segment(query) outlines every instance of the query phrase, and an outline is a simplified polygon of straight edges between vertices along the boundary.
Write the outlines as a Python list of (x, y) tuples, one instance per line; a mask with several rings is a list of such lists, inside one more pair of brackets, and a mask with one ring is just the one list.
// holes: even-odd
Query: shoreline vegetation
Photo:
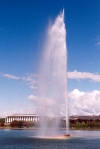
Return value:
[[(5, 120), (4, 118), (0, 118), (0, 129), (4, 129), (19, 130), (35, 130), (42, 129), (38, 126), (40, 125), (39, 121), (35, 122), (37, 121), (32, 122), (28, 121), (12, 121), (11, 123), (7, 124), (5, 124)], [(95, 120), (89, 119), (91, 120), (81, 120), (83, 119), (79, 120), (79, 119), (77, 120), (69, 120), (69, 130), (96, 130), (100, 131), (100, 121), (99, 119)], [(59, 127), (57, 128), (54, 129), (65, 130), (66, 128), (66, 121), (61, 119), (59, 125)], [(47, 124), (47, 128), (45, 129), (51, 129), (55, 122), (56, 121), (47, 121), (46, 124)]]

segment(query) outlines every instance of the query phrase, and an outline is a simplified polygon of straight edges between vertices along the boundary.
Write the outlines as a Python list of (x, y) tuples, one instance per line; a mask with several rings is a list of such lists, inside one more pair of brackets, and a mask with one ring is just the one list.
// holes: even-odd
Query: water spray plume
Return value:
[[(59, 124), (61, 119), (61, 117), (66, 115), (66, 133), (68, 133), (68, 107), (67, 88), (67, 56), (66, 37), (66, 32), (64, 20), (64, 8), (63, 10), (58, 16), (52, 26), (49, 27), (49, 31), (47, 35), (47, 39), (45, 45), (41, 62), (39, 74), (39, 97), (38, 108), (39, 114), (41, 118), (40, 123), (41, 130), (41, 134), (45, 136), (45, 129), (48, 128), (48, 123), (49, 123), (50, 126), (51, 123), (51, 133), (57, 133), (57, 128), (59, 128)], [(48, 121), (48, 117), (49, 118), (49, 122)]]

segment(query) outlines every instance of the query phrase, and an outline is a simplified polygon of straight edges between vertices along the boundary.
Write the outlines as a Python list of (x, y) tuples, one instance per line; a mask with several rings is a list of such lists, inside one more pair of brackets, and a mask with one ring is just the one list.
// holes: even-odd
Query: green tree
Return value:
[(18, 121), (17, 126), (18, 127), (20, 128), (23, 127), (23, 122), (22, 121)]
[(0, 118), (0, 123), (5, 123), (5, 118)]

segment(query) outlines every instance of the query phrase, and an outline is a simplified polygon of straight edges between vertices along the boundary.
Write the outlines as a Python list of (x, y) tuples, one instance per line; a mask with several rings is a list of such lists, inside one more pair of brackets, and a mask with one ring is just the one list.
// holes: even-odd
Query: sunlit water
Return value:
[[(71, 137), (70, 138), (65, 140), (66, 139), (59, 140), (49, 139), (44, 139), (34, 138), (35, 135), (36, 137), (36, 131), (38, 130), (0, 130), (0, 149), (100, 149), (100, 131), (70, 131), (71, 135)], [(60, 134), (64, 134), (65, 131), (61, 130)]]

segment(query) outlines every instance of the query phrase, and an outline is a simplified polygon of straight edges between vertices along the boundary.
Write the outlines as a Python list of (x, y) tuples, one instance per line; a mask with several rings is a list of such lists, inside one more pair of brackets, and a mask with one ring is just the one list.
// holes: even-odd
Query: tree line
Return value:
[[(94, 120), (90, 119), (91, 120), (86, 119), (88, 120), (84, 119), (79, 119), (75, 120), (71, 119), (69, 121), (69, 125), (70, 129), (84, 129), (89, 128), (93, 129), (97, 128), (95, 129), (100, 129), (100, 120), (98, 119)], [(15, 120), (9, 123), (9, 126), (13, 128), (16, 127), (21, 128), (28, 127), (26, 128), (31, 127), (39, 128), (40, 126), (40, 121), (35, 122), (37, 121), (32, 122), (28, 121), (19, 121)], [(50, 128), (54, 126), (55, 124), (55, 120), (49, 120), (45, 122), (47, 127)], [(59, 122), (59, 128), (65, 128), (66, 126), (66, 121), (61, 119)], [(4, 118), (0, 118), (0, 127), (6, 127), (5, 123), (5, 119)]]

